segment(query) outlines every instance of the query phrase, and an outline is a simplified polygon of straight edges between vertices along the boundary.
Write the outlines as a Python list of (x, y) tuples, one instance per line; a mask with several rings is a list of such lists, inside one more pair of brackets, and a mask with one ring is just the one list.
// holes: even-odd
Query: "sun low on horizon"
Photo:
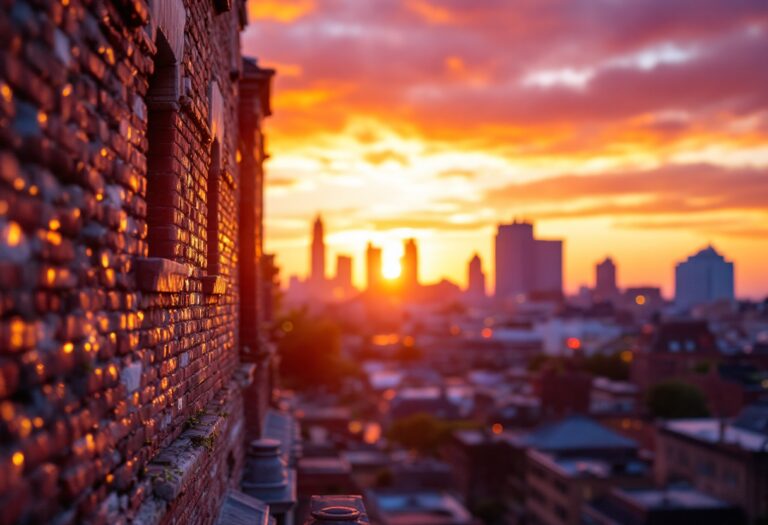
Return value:
[(277, 70), (273, 91), (273, 114), (266, 123), (268, 149), (273, 155), (266, 166), (266, 250), (276, 254), (283, 279), (308, 273), (311, 220), (320, 211), (324, 221), (330, 273), (337, 253), (353, 256), (355, 284), (365, 284), (365, 252), (368, 241), (383, 248), (383, 276), (393, 279), (399, 275), (403, 239), (416, 238), (419, 249), (419, 275), (426, 283), (448, 278), (464, 286), (469, 259), (477, 252), (493, 286), (493, 241), (497, 225), (519, 217), (534, 223), (537, 237), (564, 240), (564, 281), (568, 293), (593, 284), (594, 264), (609, 255), (617, 262), (619, 285), (658, 285), (671, 295), (675, 264), (710, 244), (736, 265), (736, 291), (740, 296), (761, 297), (768, 294), (768, 72), (768, 8), (763, 1), (667, 0), (609, 1), (579, 0), (444, 0), (357, 1), (353, 0), (251, 0), (242, 52)]

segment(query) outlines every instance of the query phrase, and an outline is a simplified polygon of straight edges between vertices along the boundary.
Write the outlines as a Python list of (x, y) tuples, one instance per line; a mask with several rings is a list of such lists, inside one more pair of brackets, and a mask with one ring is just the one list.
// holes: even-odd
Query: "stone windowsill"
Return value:
[(136, 261), (136, 267), (138, 286), (141, 291), (161, 293), (176, 293), (184, 291), (187, 278), (191, 275), (192, 267), (186, 264), (178, 263), (168, 259), (156, 257), (141, 258)]
[(222, 295), (226, 293), (228, 281), (226, 277), (221, 275), (210, 275), (202, 277), (203, 294), (212, 295)]

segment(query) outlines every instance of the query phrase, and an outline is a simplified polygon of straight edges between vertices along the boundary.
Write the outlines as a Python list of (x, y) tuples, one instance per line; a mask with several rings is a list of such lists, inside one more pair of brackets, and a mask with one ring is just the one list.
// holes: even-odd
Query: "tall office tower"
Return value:
[(531, 223), (518, 222), (514, 220), (512, 224), (499, 224), (495, 241), (496, 285), (495, 294), (497, 298), (507, 298), (526, 293), (532, 284), (533, 280), (533, 264), (529, 263), (533, 256), (533, 227)]
[(610, 257), (606, 257), (603, 261), (597, 264), (595, 268), (595, 280), (594, 299), (599, 302), (604, 301), (611, 301), (618, 297), (618, 289), (616, 279), (616, 267), (613, 261)]
[(345, 255), (337, 255), (336, 264), (336, 278), (335, 276), (336, 286), (339, 286), (345, 290), (348, 290), (352, 288), (352, 257)]
[(685, 308), (721, 300), (732, 301), (734, 297), (734, 263), (727, 260), (710, 245), (676, 265), (675, 272), (675, 302), (678, 307)]
[(468, 283), (467, 294), (469, 298), (474, 300), (483, 299), (486, 297), (486, 278), (482, 268), (482, 262), (478, 254), (476, 252), (468, 264)]
[(367, 289), (372, 290), (379, 289), (381, 284), (382, 276), (382, 253), (381, 248), (375, 247), (369, 242), (367, 246), (366, 257)]
[(541, 296), (560, 296), (562, 292), (562, 240), (539, 240), (534, 238), (533, 225), (527, 222), (514, 220), (512, 224), (499, 224), (495, 241), (495, 260), (496, 284), (495, 295), (497, 299), (515, 299), (520, 297)]
[(534, 240), (534, 251), (533, 268), (534, 282), (533, 287), (528, 293), (542, 295), (549, 297), (562, 295), (563, 282), (562, 275), (563, 260), (562, 259), (562, 240)]
[(406, 240), (404, 243), (404, 254), (401, 261), (402, 269), (402, 283), (405, 290), (412, 290), (418, 287), (418, 251), (415, 239), (411, 238)]
[(319, 214), (314, 222), (313, 229), (313, 235), (311, 247), (311, 258), (310, 281), (316, 284), (325, 282), (325, 255), (324, 232), (322, 220)]

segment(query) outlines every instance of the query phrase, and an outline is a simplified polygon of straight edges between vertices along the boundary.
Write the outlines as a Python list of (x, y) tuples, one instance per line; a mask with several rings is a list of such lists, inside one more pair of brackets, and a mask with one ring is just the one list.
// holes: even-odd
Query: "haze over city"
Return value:
[(267, 147), (272, 152), (266, 185), (266, 245), (277, 254), (284, 276), (307, 273), (311, 218), (322, 211), (326, 224), (328, 252), (353, 254), (355, 284), (364, 285), (364, 249), (369, 240), (383, 247), (385, 260), (398, 261), (405, 237), (419, 240), (423, 280), (435, 281), (444, 276), (465, 286), (467, 262), (475, 251), (490, 265), (496, 224), (519, 216), (535, 222), (539, 235), (564, 239), (564, 284), (568, 293), (592, 282), (593, 264), (610, 254), (617, 262), (622, 285), (659, 284), (667, 295), (672, 294), (674, 263), (712, 243), (736, 263), (736, 294), (756, 298), (768, 293), (764, 261), (768, 254), (768, 113), (766, 109), (768, 18), (759, 3), (707, 1), (594, 2), (578, 1), (477, 2), (409, 0), (397, 2), (326, 2), (297, 0), (250, 3), (251, 24), (243, 34), (244, 52), (259, 51), (263, 64), (279, 69)]
[(0, 9), (0, 525), (703, 525), (768, 525), (768, 0), (11, 0)]

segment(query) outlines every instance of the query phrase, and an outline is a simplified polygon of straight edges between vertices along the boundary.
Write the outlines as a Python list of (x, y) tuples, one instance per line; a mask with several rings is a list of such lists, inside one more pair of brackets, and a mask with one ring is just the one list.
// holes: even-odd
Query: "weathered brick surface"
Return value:
[[(237, 245), (241, 179), (236, 158), (239, 142), (238, 109), (239, 34), (244, 2), (233, 1), (230, 11), (218, 12), (228, 3), (207, 0), (141, 0), (0, 0), (0, 523), (211, 523), (226, 487), (238, 480), (243, 454), (242, 392), (232, 382), (238, 365), (240, 271)], [(184, 436), (200, 417), (218, 418), (217, 437), (195, 454), (194, 474), (170, 502), (157, 497), (157, 457), (184, 444)], [(164, 45), (177, 54), (177, 83), (149, 86)], [(219, 143), (220, 170), (211, 170), (212, 141)], [(214, 207), (209, 206), (210, 189), (217, 189)]]

